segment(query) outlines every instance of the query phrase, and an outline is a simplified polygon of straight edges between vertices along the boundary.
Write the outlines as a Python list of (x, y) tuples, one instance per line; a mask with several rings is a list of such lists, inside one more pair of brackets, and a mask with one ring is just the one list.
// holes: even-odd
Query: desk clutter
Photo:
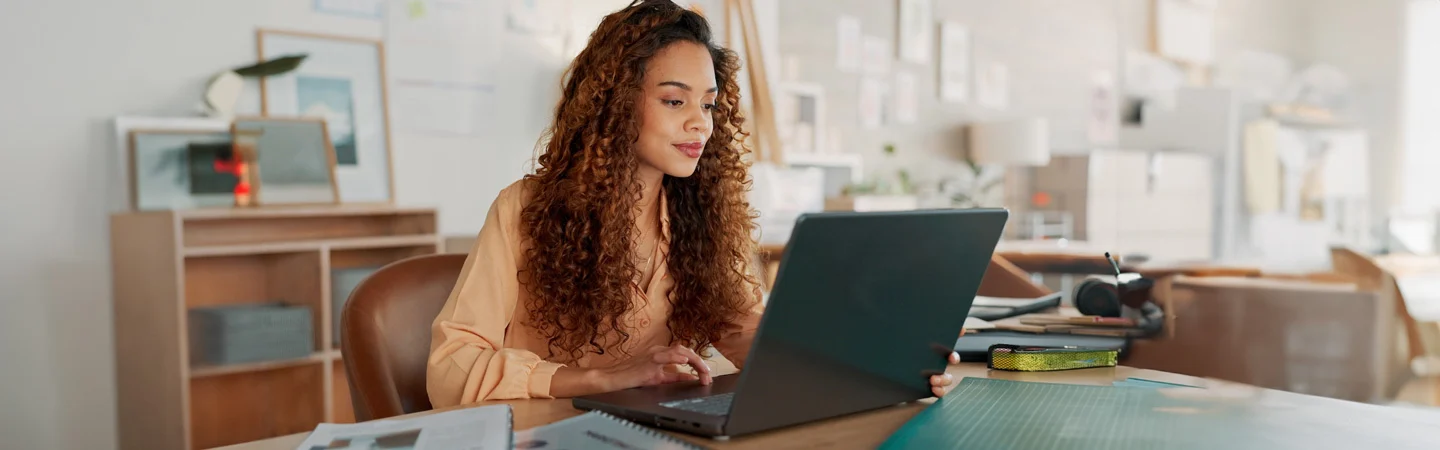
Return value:
[(1440, 425), (1440, 415), (1424, 411), (1415, 411), (1250, 388), (1197, 388), (1131, 378), (1111, 386), (1095, 386), (964, 378), (954, 390), (910, 420), (885, 441), (881, 450), (982, 448), (993, 450), (1046, 448), (1083, 449), (1283, 449), (1348, 448), (1434, 449), (1440, 444), (1424, 434)]
[(321, 423), (295, 449), (304, 450), (353, 449), (357, 450), (384, 449), (428, 450), (461, 449), (475, 450), (554, 449), (559, 450), (601, 448), (659, 450), (701, 450), (705, 448), (596, 410), (545, 425), (524, 430), (514, 430), (513, 411), (510, 405), (500, 404), (424, 415), (406, 419), (385, 419), (356, 424)]
[[(507, 450), (517, 448), (512, 432), (513, 414), (510, 405), (493, 405), (432, 414), (406, 419), (385, 419), (356, 424), (324, 423), (317, 425), (296, 450), (347, 449), (361, 450), (388, 449), (425, 450), (430, 449)], [(541, 447), (517, 447), (524, 448), (545, 448)]]

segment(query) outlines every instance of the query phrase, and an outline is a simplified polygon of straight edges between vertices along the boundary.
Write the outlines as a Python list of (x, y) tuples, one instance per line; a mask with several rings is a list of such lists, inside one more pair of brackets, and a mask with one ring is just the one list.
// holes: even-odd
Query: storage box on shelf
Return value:
[[(439, 252), (435, 210), (381, 206), (332, 206), (309, 208), (263, 208), (121, 213), (112, 216), (111, 227), (120, 448), (168, 449), (208, 448), (310, 430), (318, 423), (354, 421), (336, 330), (341, 307), (357, 273), (412, 256)], [(271, 348), (259, 351), (254, 347), (288, 343), (291, 349)], [(295, 346), (297, 332), (306, 342)]]

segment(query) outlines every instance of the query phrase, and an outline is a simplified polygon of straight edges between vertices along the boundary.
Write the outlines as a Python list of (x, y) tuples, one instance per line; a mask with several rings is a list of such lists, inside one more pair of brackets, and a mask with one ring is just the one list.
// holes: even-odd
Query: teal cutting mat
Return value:
[[(1272, 395), (1258, 401), (1216, 401), (1176, 398), (1154, 388), (1141, 389), (964, 378), (954, 390), (902, 426), (879, 448), (887, 450), (906, 449), (1093, 449), (1116, 450), (1175, 449), (1243, 449), (1392, 448), (1440, 449), (1439, 433), (1421, 433), (1440, 421), (1428, 414), (1397, 416), (1395, 411), (1376, 406), (1312, 397), (1297, 400), (1294, 394)], [(1204, 389), (1180, 388), (1200, 395)]]

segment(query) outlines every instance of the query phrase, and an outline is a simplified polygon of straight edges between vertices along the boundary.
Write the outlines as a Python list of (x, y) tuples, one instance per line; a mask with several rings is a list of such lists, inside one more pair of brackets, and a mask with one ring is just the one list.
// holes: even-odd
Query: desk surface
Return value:
[[(924, 403), (915, 403), (753, 435), (723, 442), (676, 433), (672, 434), (716, 450), (733, 449), (845, 448), (872, 449), (876, 447), (903, 424), (923, 409)], [(1045, 373), (1020, 373), (988, 370), (983, 363), (963, 363), (953, 367), (948, 371), (958, 379), (966, 377), (1098, 385), (1108, 385), (1113, 381), (1134, 377), (1160, 381), (1194, 385), (1210, 384), (1205, 380), (1177, 374), (1125, 367), (1077, 370)], [(567, 399), (554, 400), (526, 400), (484, 403), (489, 404), (506, 403), (512, 405), (516, 431), (543, 425), (580, 414)], [(224, 447), (225, 450), (292, 450), (304, 440), (306, 432), (264, 440)]]

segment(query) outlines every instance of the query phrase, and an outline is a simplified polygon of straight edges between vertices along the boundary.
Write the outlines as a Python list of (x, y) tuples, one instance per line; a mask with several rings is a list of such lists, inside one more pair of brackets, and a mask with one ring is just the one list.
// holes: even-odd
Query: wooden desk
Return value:
[[(811, 448), (874, 449), (898, 428), (924, 408), (926, 401), (767, 432), (723, 442), (676, 433), (670, 433), (715, 450), (736, 449), (807, 449)], [(988, 370), (983, 363), (963, 363), (953, 367), (948, 371), (958, 379), (966, 377), (1098, 385), (1108, 385), (1113, 381), (1134, 377), (1192, 385), (1206, 385), (1210, 383), (1203, 379), (1170, 373), (1124, 367), (1079, 370), (1045, 373), (1019, 373)], [(512, 405), (516, 431), (543, 425), (583, 413), (574, 409), (568, 399), (553, 400), (526, 400), (484, 403), (489, 404), (505, 403)], [(304, 440), (306, 432), (264, 440), (224, 447), (225, 450), (292, 450)]]

